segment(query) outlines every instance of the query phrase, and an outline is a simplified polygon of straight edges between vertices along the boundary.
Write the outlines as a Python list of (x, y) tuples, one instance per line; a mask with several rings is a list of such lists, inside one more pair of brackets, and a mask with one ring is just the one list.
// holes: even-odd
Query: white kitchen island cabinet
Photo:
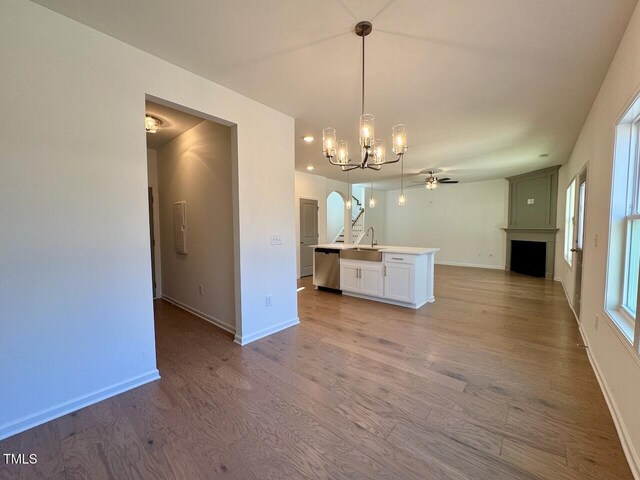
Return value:
[[(374, 249), (382, 254), (380, 259), (375, 261), (340, 258), (340, 290), (346, 295), (377, 301), (415, 309), (419, 308), (425, 304), (434, 301), (434, 258), (438, 248), (394, 247), (379, 246)], [(323, 245), (317, 247), (329, 248), (336, 248), (340, 250), (353, 250), (356, 246), (332, 244), (331, 247)]]

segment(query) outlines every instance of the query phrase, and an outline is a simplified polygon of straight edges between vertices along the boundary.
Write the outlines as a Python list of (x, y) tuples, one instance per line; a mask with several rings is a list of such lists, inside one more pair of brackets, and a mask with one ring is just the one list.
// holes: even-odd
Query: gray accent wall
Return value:
[(554, 267), (557, 229), (556, 224), (556, 216), (558, 185), (558, 172), (561, 166), (554, 166), (540, 170), (507, 178), (509, 182), (509, 203), (508, 226), (504, 229), (507, 235), (506, 248), (506, 270), (510, 271), (511, 255), (511, 242), (516, 240), (546, 242), (546, 255), (545, 278), (550, 280), (554, 278)]

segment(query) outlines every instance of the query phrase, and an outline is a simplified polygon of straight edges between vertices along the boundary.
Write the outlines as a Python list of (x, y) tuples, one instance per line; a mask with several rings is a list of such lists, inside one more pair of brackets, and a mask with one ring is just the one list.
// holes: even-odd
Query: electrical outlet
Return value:
[(200, 284), (198, 288), (199, 295), (203, 296), (204, 294), (204, 285), (202, 284)]
[(265, 303), (266, 307), (271, 307), (272, 305), (272, 295), (267, 295), (265, 298)]
[(531, 198), (527, 199), (527, 204), (529, 205), (533, 205), (535, 203), (535, 199), (534, 198)]
[(282, 235), (276, 234), (272, 235), (271, 236), (271, 245), (282, 245)]
[(599, 315), (597, 314), (595, 315), (594, 316), (594, 326), (595, 330), (598, 330), (599, 322)]

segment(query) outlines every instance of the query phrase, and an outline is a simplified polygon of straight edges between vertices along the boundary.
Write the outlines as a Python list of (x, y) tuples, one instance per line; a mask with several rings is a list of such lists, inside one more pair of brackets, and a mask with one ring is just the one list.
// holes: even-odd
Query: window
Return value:
[(639, 97), (617, 126), (612, 190), (610, 234), (607, 271), (606, 309), (609, 315), (631, 343), (638, 349), (640, 322), (636, 325), (638, 306), (640, 263), (640, 100)]
[(565, 259), (570, 266), (572, 265), (573, 256), (572, 247), (573, 249), (574, 225), (575, 195), (575, 178), (570, 184), (566, 191), (565, 214), (565, 226), (564, 249), (564, 255)]

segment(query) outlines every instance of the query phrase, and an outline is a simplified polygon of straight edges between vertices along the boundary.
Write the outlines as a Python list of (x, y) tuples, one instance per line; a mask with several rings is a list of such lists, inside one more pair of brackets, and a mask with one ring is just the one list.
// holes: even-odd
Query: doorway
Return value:
[(576, 209), (575, 214), (576, 224), (574, 230), (574, 246), (571, 251), (574, 253), (574, 289), (573, 308), (578, 319), (580, 319), (581, 303), (581, 290), (582, 282), (583, 260), (584, 233), (585, 227), (585, 210), (587, 190), (587, 168), (585, 167), (580, 173), (577, 178), (576, 201), (575, 200)]
[(300, 198), (300, 211), (300, 277), (309, 276), (313, 274), (313, 248), (310, 246), (318, 243), (318, 200)]
[(345, 241), (345, 200), (342, 195), (342, 194), (336, 191), (332, 191), (327, 198), (327, 243), (341, 243)]
[(236, 245), (234, 207), (234, 143), (236, 139), (233, 126), (209, 117), (180, 109), (180, 107), (162, 100), (148, 98), (145, 104), (145, 117), (154, 119), (159, 126), (154, 132), (146, 129), (147, 152), (150, 245), (154, 296), (158, 307), (163, 309), (168, 304), (181, 308), (231, 333), (236, 333), (236, 293), (235, 250)]

